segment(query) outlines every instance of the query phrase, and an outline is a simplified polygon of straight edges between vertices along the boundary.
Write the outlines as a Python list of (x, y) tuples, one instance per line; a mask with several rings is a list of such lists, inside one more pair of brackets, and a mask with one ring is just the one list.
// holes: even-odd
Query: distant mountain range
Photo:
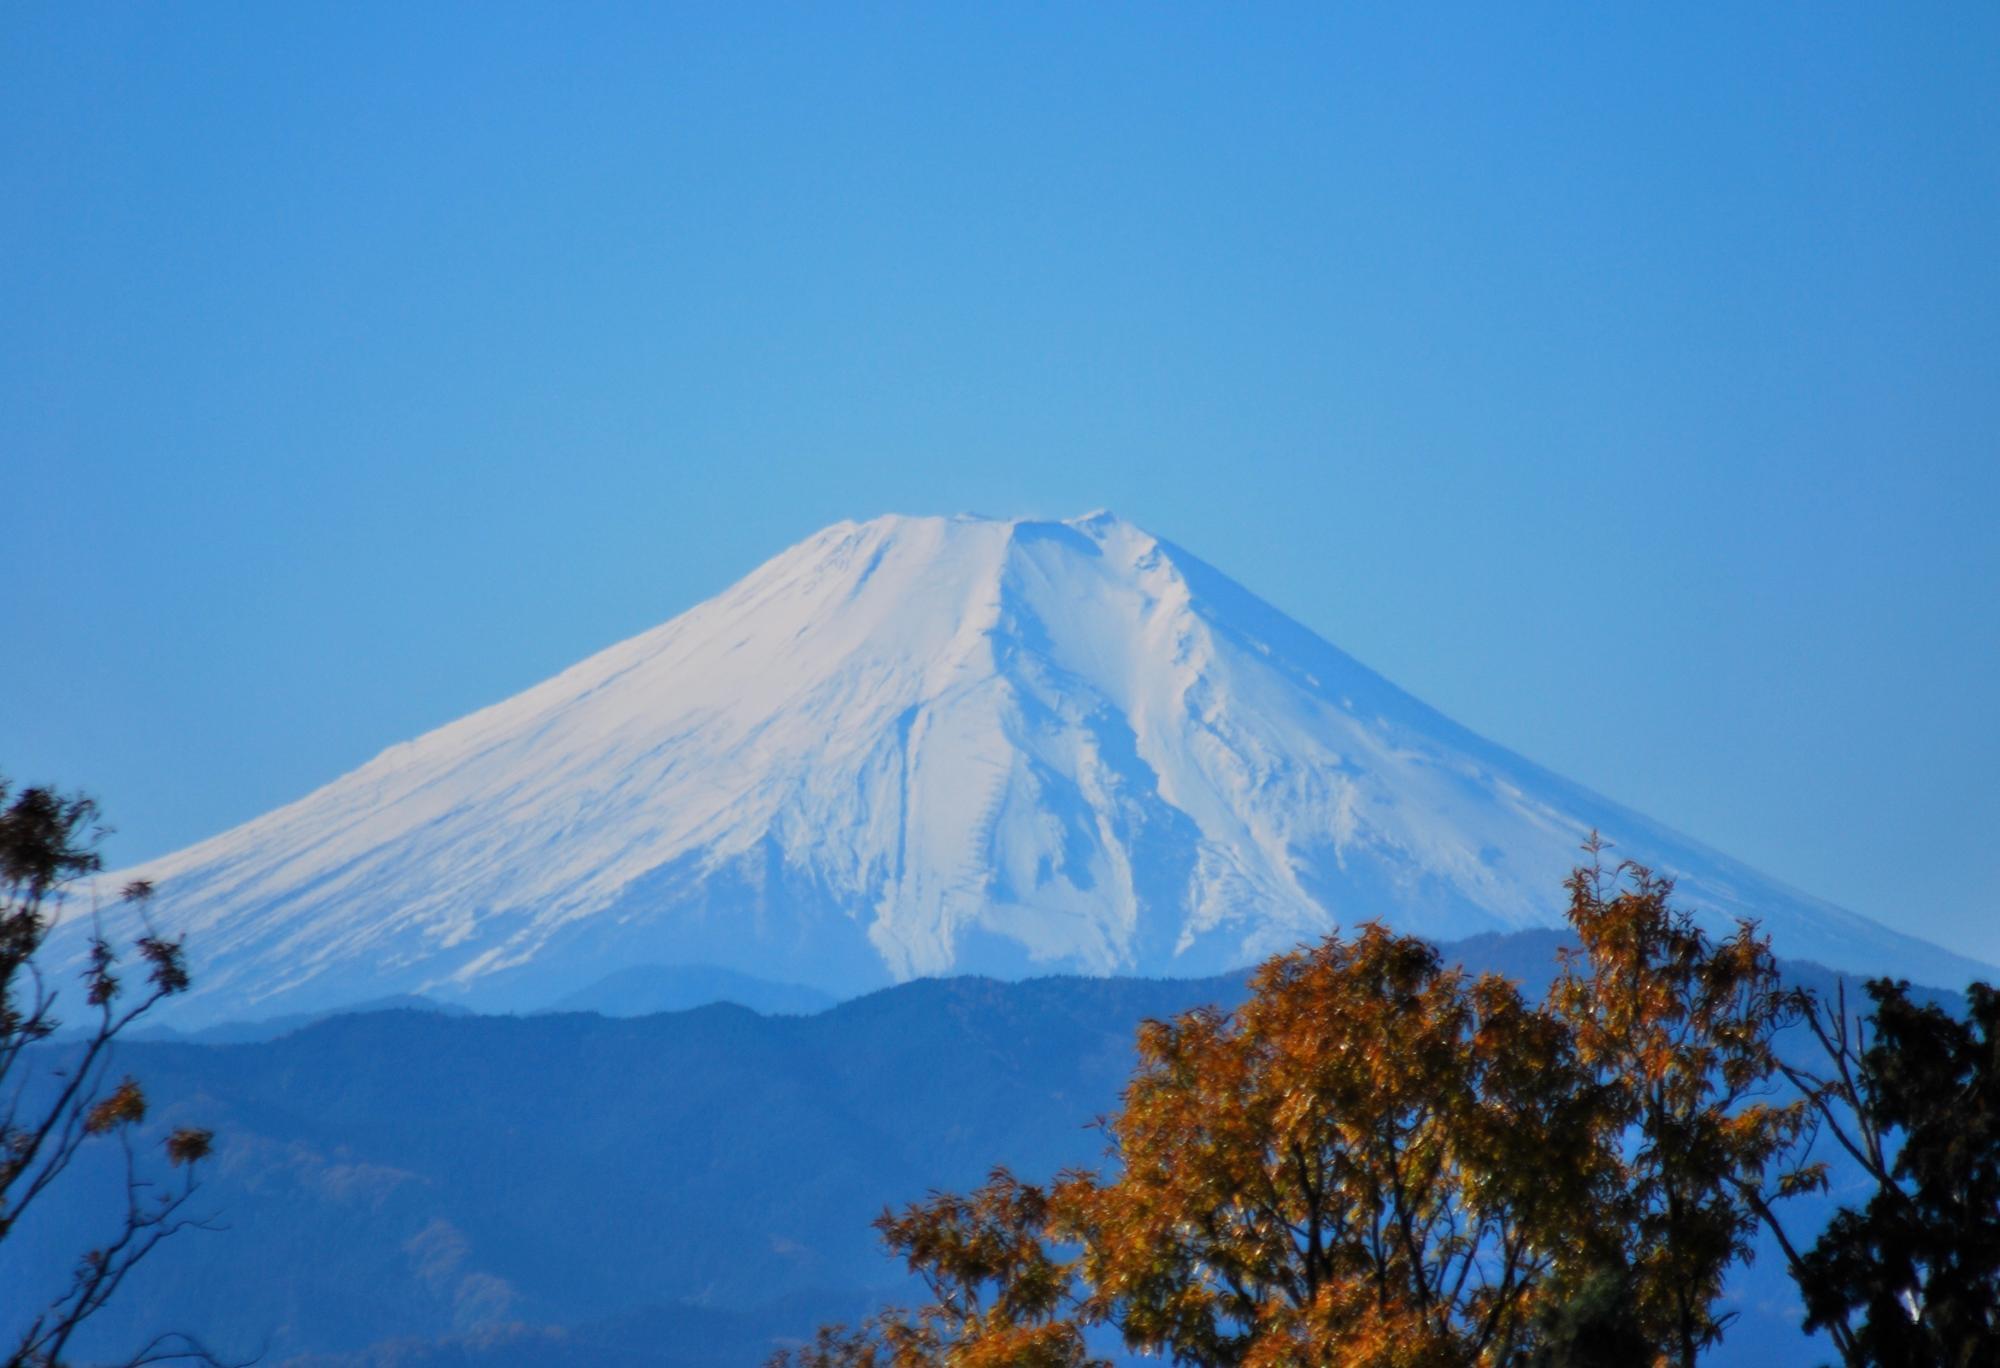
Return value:
[[(590, 1003), (591, 986), (632, 967), (701, 965), (838, 998), (916, 976), (954, 973), (1212, 975), (1367, 918), (1439, 939), (1557, 924), (1565, 876), (1587, 831), (1679, 878), (1681, 900), (1714, 925), (1757, 917), (1783, 953), (1845, 968), (1958, 984), (1984, 967), (1782, 885), (1473, 735), (1385, 681), (1186, 551), (1106, 514), (1059, 522), (889, 517), (834, 526), (785, 552), (718, 597), (512, 698), (400, 746), (288, 806), (178, 853), (111, 877), (156, 880), (155, 920), (188, 931), (196, 988), (170, 1019), (188, 1029), (230, 1018), (324, 1011), (400, 993), (506, 1011)], [(80, 925), (56, 949), (80, 954)]]
[[(618, 1021), (587, 1013), (502, 1018), (397, 1010), (333, 1017), (262, 1044), (129, 1044), (117, 1064), (142, 1079), (154, 1106), (148, 1125), (203, 1124), (219, 1137), (201, 1202), (222, 1228), (178, 1234), (111, 1302), (77, 1362), (128, 1349), (162, 1327), (193, 1331), (233, 1361), (259, 1354), (266, 1368), (732, 1368), (760, 1363), (775, 1347), (914, 1291), (869, 1228), (883, 1207), (978, 1183), (996, 1162), (1034, 1179), (1102, 1160), (1103, 1138), (1089, 1123), (1117, 1106), (1139, 1020), (1243, 998), (1242, 977), (1198, 981), (1091, 978), (925, 980), (874, 993), (812, 1016), (764, 1016), (730, 1005)], [(114, 1218), (124, 1194), (114, 1146), (96, 1147), (0, 1246), (0, 1327)], [(1741, 1313), (1716, 1364), (1814, 1362), (1781, 1260), (1770, 1250), (1731, 1280), (1729, 1307)], [(1479, 937), (1447, 948), (1447, 959), (1509, 974), (1539, 994), (1553, 973), (1554, 932)], [(1823, 972), (1790, 965), (1792, 974), (1823, 986)]]
[[(775, 983), (711, 966), (640, 965), (618, 971), (563, 998), (537, 1014), (584, 1012), (615, 1018), (630, 1018), (717, 1004), (738, 1005), (769, 1016), (810, 1014), (834, 1005), (833, 997), (802, 985)], [(186, 1031), (145, 1020), (128, 1031), (123, 1039), (211, 1044), (254, 1043), (278, 1039), (333, 1016), (401, 1010), (466, 1016), (468, 1008), (416, 995), (399, 995), (357, 1004), (349, 1008), (223, 1021)]]

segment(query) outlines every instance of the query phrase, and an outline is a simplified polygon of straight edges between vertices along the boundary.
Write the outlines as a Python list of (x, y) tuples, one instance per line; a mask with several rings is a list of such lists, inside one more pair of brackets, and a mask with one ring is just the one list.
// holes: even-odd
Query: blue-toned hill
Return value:
[[(996, 1162), (1035, 1178), (1098, 1161), (1102, 1144), (1090, 1121), (1115, 1107), (1138, 1021), (1242, 997), (1240, 976), (1203, 981), (921, 979), (809, 1016), (763, 1016), (729, 1004), (620, 1021), (586, 1013), (502, 1018), (400, 1010), (334, 1017), (260, 1044), (130, 1044), (118, 1064), (144, 1079), (159, 1125), (202, 1123), (220, 1137), (204, 1202), (226, 1229), (180, 1235), (117, 1298), (97, 1327), (99, 1348), (125, 1347), (164, 1325), (197, 1331), (224, 1351), (329, 1368), (552, 1368), (588, 1364), (726, 1365), (758, 1363), (777, 1344), (907, 1290), (868, 1226), (883, 1207), (977, 1183)], [(115, 1173), (78, 1171), (0, 1247), (0, 1285), (18, 1293), (66, 1261), (105, 1212), (80, 1199), (117, 1196)], [(1742, 1315), (1719, 1362), (1795, 1361), (1806, 1351), (1781, 1263), (1769, 1256), (1732, 1285)], [(1541, 987), (1551, 974), (1555, 932), (1463, 941), (1449, 957)]]

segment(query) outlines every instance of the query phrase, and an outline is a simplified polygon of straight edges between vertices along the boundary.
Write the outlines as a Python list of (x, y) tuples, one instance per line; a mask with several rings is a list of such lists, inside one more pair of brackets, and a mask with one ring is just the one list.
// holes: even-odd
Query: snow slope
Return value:
[(1777, 883), (1480, 739), (1408, 696), (1185, 551), (1104, 513), (1066, 522), (891, 517), (834, 526), (785, 552), (718, 597), (512, 698), (400, 746), (293, 804), (176, 854), (111, 877), (156, 879), (155, 920), (188, 930), (197, 985), (178, 1021), (302, 1010), (411, 991), (502, 1007), (539, 1007), (627, 965), (702, 963), (847, 993), (914, 976), (960, 971), (1210, 974), (1369, 917), (1438, 938), (1558, 923), (1562, 882), (1588, 829), (1679, 878), (1682, 900), (1721, 927), (1738, 915), (1759, 918), (1782, 954), (1938, 983), (1959, 983), (1982, 967)]

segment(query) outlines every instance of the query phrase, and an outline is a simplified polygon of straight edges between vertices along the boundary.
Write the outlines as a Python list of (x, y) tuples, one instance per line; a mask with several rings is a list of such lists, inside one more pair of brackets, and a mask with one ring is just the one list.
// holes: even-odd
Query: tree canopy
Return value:
[(1869, 1180), (1864, 1201), (1837, 1211), (1810, 1247), (1800, 1251), (1774, 1213), (1767, 1213), (1806, 1301), (1808, 1327), (1827, 1331), (1848, 1364), (1904, 1368), (1966, 1368), (2000, 1361), (2000, 993), (1985, 983), (1970, 984), (1963, 1017), (1912, 996), (1909, 984), (1876, 979), (1865, 986), (1874, 1010), (1865, 1017), (1849, 1014), (1845, 994), (1809, 1005), (1808, 1022), (1819, 1047), (1819, 1067), (1787, 1067), (1825, 1132)]
[(1233, 1014), (1205, 1008), (1140, 1028), (1137, 1067), (1105, 1129), (1109, 1164), (1037, 1187), (1001, 1170), (970, 1195), (937, 1194), (877, 1224), (932, 1294), (926, 1306), (885, 1312), (856, 1331), (833, 1330), (775, 1362), (797, 1365), (1088, 1364), (1094, 1330), (1180, 1363), (1204, 1365), (1553, 1365), (1607, 1360), (1689, 1364), (1727, 1325), (1715, 1309), (1727, 1268), (1745, 1255), (1758, 1208), (1815, 1183), (1818, 1172), (1792, 1165), (1807, 1103), (1764, 1097), (1778, 1066), (1770, 1036), (1796, 1009), (1765, 943), (1747, 926), (1717, 944), (1670, 904), (1671, 883), (1629, 863), (1607, 872), (1595, 859), (1571, 879), (1569, 917), (1577, 941), (1547, 1002), (1530, 1004), (1510, 981), (1448, 968), (1429, 943), (1373, 925), (1269, 960), (1254, 973), (1249, 1001)]

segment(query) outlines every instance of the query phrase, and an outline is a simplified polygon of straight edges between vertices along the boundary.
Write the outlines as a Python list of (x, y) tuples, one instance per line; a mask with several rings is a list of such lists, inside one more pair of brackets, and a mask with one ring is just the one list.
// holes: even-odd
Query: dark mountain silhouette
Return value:
[[(909, 1290), (868, 1226), (882, 1208), (979, 1181), (996, 1162), (1035, 1178), (1100, 1159), (1102, 1139), (1089, 1123), (1116, 1103), (1139, 1020), (1243, 998), (1243, 976), (1194, 981), (1081, 978), (917, 980), (808, 1016), (764, 1016), (732, 1004), (623, 1020), (591, 1014), (458, 1016), (406, 1009), (333, 1017), (257, 1044), (150, 1042), (125, 1046), (117, 1065), (144, 1079), (159, 1125), (200, 1121), (219, 1135), (205, 1202), (227, 1228), (178, 1238), (123, 1291), (98, 1323), (92, 1349), (125, 1348), (164, 1324), (198, 1331), (221, 1350), (321, 1368), (525, 1368), (530, 1364), (756, 1364), (778, 1344)], [(77, 1201), (114, 1195), (104, 1172), (79, 1176), (0, 1247), (0, 1287), (29, 1288), (103, 1213)], [(1770, 1257), (1737, 1282), (1741, 1319), (1720, 1362), (1807, 1354), (1782, 1266)], [(1495, 968), (1539, 991), (1550, 977), (1557, 932), (1477, 937), (1448, 949), (1472, 969)], [(1807, 981), (1831, 982), (1816, 966), (1792, 966)]]

